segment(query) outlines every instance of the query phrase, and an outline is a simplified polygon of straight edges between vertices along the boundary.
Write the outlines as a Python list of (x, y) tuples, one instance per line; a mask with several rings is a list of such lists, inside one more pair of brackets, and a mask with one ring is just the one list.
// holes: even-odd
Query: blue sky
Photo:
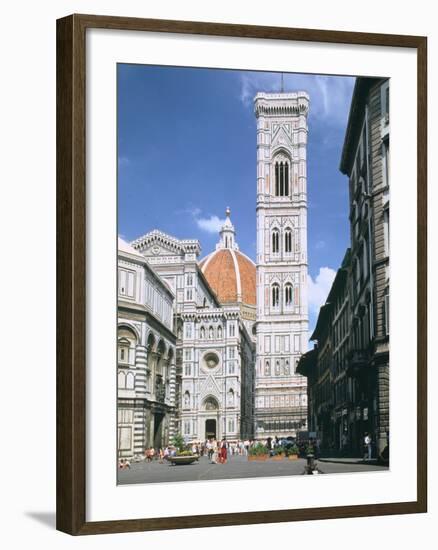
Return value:
[[(256, 215), (256, 121), (253, 111), (253, 97), (259, 91), (280, 91), (280, 73), (201, 69), (118, 64), (118, 231), (123, 238), (129, 241), (155, 228), (180, 238), (199, 238), (204, 256), (214, 249), (226, 207), (230, 207), (240, 249), (254, 260), (256, 251), (255, 227)], [(309, 308), (310, 332), (314, 327), (319, 307), (325, 300), (336, 270), (339, 266), (349, 242), (347, 179), (338, 170), (354, 82), (354, 78), (296, 74), (284, 74), (284, 91), (306, 90), (310, 96), (308, 155), (308, 207)]]

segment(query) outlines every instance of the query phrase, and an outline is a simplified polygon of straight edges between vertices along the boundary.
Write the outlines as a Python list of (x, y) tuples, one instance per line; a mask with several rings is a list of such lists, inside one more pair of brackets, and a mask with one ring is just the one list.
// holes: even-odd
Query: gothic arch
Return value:
[(153, 332), (151, 330), (148, 335), (147, 342), (148, 353), (153, 352), (156, 350), (156, 346), (157, 340)]
[(213, 411), (211, 410), (219, 411), (219, 402), (217, 398), (211, 394), (208, 395), (204, 397), (202, 404), (202, 409), (206, 411), (209, 410)]

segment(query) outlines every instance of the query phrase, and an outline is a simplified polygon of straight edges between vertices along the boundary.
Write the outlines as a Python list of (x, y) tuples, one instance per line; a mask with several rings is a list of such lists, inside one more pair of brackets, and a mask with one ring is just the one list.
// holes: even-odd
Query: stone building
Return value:
[(315, 342), (314, 348), (302, 356), (297, 367), (298, 372), (308, 378), (308, 420), (309, 432), (316, 434), (323, 448), (349, 452), (356, 433), (355, 419), (356, 411), (354, 404), (355, 397), (354, 381), (349, 374), (348, 362), (350, 338), (350, 303), (349, 299), (350, 289), (350, 251), (348, 248), (341, 266), (336, 275), (325, 304), (321, 307), (314, 332), (310, 339)]
[[(374, 446), (373, 455), (379, 457), (387, 454), (389, 443), (389, 178), (389, 79), (357, 78), (354, 89), (342, 155), (340, 170), (349, 177), (349, 214), (351, 247), (344, 277), (347, 282), (338, 287), (339, 271), (326, 303), (321, 309), (313, 339), (317, 340), (317, 351), (303, 359), (298, 370), (308, 376), (314, 386), (308, 392), (317, 400), (312, 403), (312, 417), (318, 430), (324, 429), (327, 438), (339, 449), (346, 447), (351, 452), (361, 453), (364, 432), (370, 433)], [(317, 389), (321, 382), (320, 375), (326, 370), (329, 391), (328, 398), (323, 392), (319, 395)], [(323, 429), (315, 415), (319, 408), (327, 410)], [(335, 320), (342, 310), (346, 320)], [(340, 328), (345, 321), (347, 329)], [(328, 354), (322, 352), (326, 345)]]
[(209, 437), (233, 439), (253, 437), (254, 347), (252, 332), (255, 314), (255, 266), (251, 260), (239, 252), (228, 209), (226, 219), (220, 233), (220, 240), (214, 252), (199, 262), (200, 246), (197, 240), (180, 240), (155, 230), (135, 240), (131, 245), (154, 269), (161, 279), (171, 290), (175, 297), (176, 366), (177, 370), (175, 393), (178, 413), (177, 428), (187, 441), (202, 441)]
[(173, 329), (173, 316), (174, 294), (142, 256), (126, 242), (119, 238), (118, 245), (118, 317), (117, 340), (118, 414), (118, 444), (119, 456), (123, 457), (143, 453), (144, 449), (151, 446), (159, 447), (174, 435), (176, 418), (176, 339)]
[(389, 107), (389, 79), (358, 78), (355, 85), (341, 161), (340, 170), (349, 177), (352, 281), (351, 300), (352, 330), (349, 366), (356, 380), (359, 403), (356, 414), (362, 421), (363, 428), (371, 433), (376, 447), (376, 452), (379, 456), (389, 444), (389, 285), (390, 281), (389, 260), (389, 138), (390, 130)]
[(255, 394), (256, 438), (294, 435), (301, 429), (305, 429), (307, 420), (306, 405), (307, 398), (306, 379), (296, 372), (296, 364), (303, 351), (307, 348), (308, 328), (307, 285), (307, 182), (306, 172), (307, 120), (309, 97), (305, 92), (292, 93), (259, 93), (255, 98), (255, 113), (257, 120), (257, 337), (257, 357)]

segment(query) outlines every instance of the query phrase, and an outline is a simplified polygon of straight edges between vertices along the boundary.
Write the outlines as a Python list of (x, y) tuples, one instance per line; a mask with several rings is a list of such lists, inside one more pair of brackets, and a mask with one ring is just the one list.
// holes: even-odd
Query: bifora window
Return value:
[(289, 165), (287, 161), (275, 162), (275, 196), (289, 196)]
[(288, 308), (289, 307), (293, 304), (293, 288), (291, 283), (286, 283), (285, 288), (285, 304)]
[(274, 283), (272, 286), (271, 292), (272, 296), (272, 306), (273, 308), (277, 308), (279, 305), (279, 287), (278, 283)]
[(290, 228), (287, 228), (285, 231), (284, 236), (284, 240), (285, 252), (287, 253), (291, 253), (292, 251), (292, 232)]
[(275, 255), (276, 254), (279, 252), (279, 233), (278, 229), (274, 229), (272, 232), (272, 251)]

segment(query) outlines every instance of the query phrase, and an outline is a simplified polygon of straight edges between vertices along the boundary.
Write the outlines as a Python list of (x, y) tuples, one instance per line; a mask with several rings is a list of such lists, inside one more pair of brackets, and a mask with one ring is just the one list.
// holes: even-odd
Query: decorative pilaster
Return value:
[(176, 369), (175, 358), (172, 358), (169, 369), (170, 386), (169, 391), (169, 400), (172, 410), (170, 414), (169, 427), (169, 438), (170, 442), (176, 433), (176, 373)]

